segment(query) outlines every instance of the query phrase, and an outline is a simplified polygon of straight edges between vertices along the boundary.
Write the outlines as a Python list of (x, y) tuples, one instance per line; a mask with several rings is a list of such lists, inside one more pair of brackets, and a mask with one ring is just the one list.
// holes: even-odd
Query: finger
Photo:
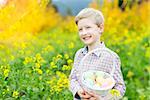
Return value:
[(90, 100), (88, 99), (80, 99), (83, 100)]
[(86, 99), (91, 97), (91, 96), (87, 94), (85, 95), (80, 95), (80, 97)]
[(94, 97), (92, 97), (88, 100), (96, 100), (96, 98)]
[(95, 93), (91, 92), (87, 92), (87, 94), (92, 96), (95, 97), (97, 95)]
[(93, 92), (89, 92), (89, 96), (90, 95), (94, 98), (96, 98), (93, 100), (98, 100), (102, 97)]

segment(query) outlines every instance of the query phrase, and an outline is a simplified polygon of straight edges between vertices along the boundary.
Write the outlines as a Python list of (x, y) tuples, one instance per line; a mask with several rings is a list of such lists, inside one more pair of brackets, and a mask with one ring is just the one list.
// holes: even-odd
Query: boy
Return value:
[[(83, 48), (82, 48), (76, 52), (74, 60), (74, 65), (69, 78), (70, 78), (70, 89), (73, 94), (74, 98), (74, 100), (81, 100), (79, 99), (88, 100), (108, 100), (113, 98), (113, 96), (112, 95), (108, 93), (107, 95), (103, 97), (92, 92), (86, 91), (83, 88), (80, 77), (82, 72), (83, 72), (83, 69), (78, 67), (81, 60), (88, 52), (94, 49), (99, 48), (106, 48), (103, 41), (102, 43), (100, 40), (101, 35), (104, 30), (104, 19), (103, 14), (99, 11), (92, 8), (86, 8), (82, 10), (81, 10), (77, 16), (75, 17), (75, 21), (78, 28), (79, 34), (79, 36), (81, 40), (86, 46)], [(116, 70), (115, 71), (115, 75), (113, 76), (116, 82), (115, 86), (113, 88), (119, 91), (121, 96), (121, 98), (124, 94), (126, 89), (123, 79), (120, 67), (121, 64), (120, 59), (116, 53), (114, 51), (113, 53), (114, 57), (117, 64)], [(111, 68), (106, 68), (109, 69)]]

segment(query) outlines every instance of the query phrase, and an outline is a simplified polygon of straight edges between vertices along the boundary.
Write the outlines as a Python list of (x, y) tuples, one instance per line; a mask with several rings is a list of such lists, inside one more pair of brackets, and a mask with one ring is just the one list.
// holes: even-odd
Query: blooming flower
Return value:
[(68, 65), (72, 64), (73, 60), (72, 59), (68, 59), (67, 61)]
[(69, 47), (70, 49), (74, 48), (74, 43), (72, 42), (68, 45), (68, 49)]
[(120, 96), (120, 94), (119, 90), (115, 89), (112, 89), (109, 91), (112, 96)]
[(40, 69), (36, 69), (37, 73), (41, 75), (42, 73), (43, 75), (43, 71)]
[(128, 71), (127, 76), (128, 78), (132, 78), (134, 75), (135, 74), (131, 71)]
[(19, 95), (18, 91), (13, 91), (12, 97), (17, 98)]
[(65, 59), (69, 59), (69, 55), (67, 54), (65, 54), (64, 57)]
[(9, 73), (9, 69), (4, 69), (4, 77), (7, 77)]

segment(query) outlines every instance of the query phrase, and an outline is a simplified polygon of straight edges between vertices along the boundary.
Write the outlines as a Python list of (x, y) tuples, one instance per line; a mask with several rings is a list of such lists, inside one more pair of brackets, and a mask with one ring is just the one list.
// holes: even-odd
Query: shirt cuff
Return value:
[(73, 92), (73, 95), (75, 98), (79, 96), (77, 93), (79, 89), (80, 91), (81, 87), (80, 86), (76, 86), (76, 88), (75, 86), (72, 92)]
[(74, 97), (77, 99), (81, 99), (81, 98), (78, 94), (77, 92)]

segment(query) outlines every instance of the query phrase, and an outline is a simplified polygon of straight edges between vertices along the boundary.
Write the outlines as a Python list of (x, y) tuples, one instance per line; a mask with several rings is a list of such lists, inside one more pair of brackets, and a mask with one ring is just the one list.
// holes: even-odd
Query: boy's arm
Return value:
[(70, 83), (70, 87), (69, 88), (71, 92), (72, 92), (74, 97), (76, 98), (80, 98), (79, 97), (77, 93), (77, 91), (81, 89), (81, 87), (77, 80), (76, 74), (76, 70), (73, 68), (69, 77)]
[(124, 96), (126, 89), (125, 82), (124, 84), (123, 76), (121, 70), (121, 62), (119, 56), (117, 56), (116, 59), (116, 65), (117, 63), (116, 68), (114, 75), (114, 78), (116, 82), (115, 87), (114, 85), (114, 89), (115, 89), (119, 90), (122, 97)]
[(77, 52), (75, 55), (73, 67), (71, 71), (71, 73), (69, 77), (70, 84), (69, 88), (71, 92), (72, 92), (74, 97), (76, 98), (80, 98), (77, 93), (77, 91), (81, 89), (81, 87), (79, 83), (78, 82), (77, 77), (76, 73), (77, 75), (76, 65), (77, 67), (78, 63), (77, 59), (79, 55), (80, 50), (78, 51)]
[[(125, 93), (126, 89), (126, 88), (123, 78), (121, 70), (121, 63), (120, 59), (118, 55), (117, 54), (115, 58), (116, 58), (115, 62), (116, 60), (116, 65), (115, 69), (114, 76), (113, 76), (116, 82), (116, 83), (113, 89), (115, 89), (119, 90), (120, 94), (120, 98), (119, 96), (118, 99), (123, 97)], [(110, 98), (112, 98), (114, 97), (110, 94), (108, 94), (105, 98), (104, 96), (105, 99)], [(111, 96), (112, 96), (113, 97), (111, 97)]]

